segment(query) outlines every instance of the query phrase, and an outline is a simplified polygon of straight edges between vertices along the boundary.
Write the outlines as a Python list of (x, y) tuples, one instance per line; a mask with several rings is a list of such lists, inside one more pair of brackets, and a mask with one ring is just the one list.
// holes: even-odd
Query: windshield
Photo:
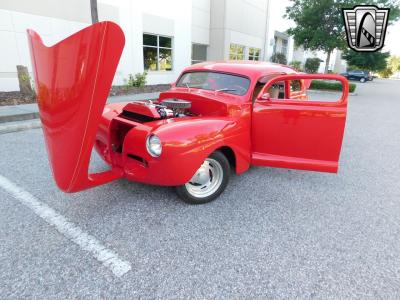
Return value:
[(250, 80), (244, 77), (240, 76), (221, 73), (213, 72), (208, 72), (200, 71), (198, 72), (192, 72), (184, 73), (180, 78), (176, 85), (177, 87), (198, 88), (198, 89), (211, 90), (218, 92), (228, 93), (238, 95), (242, 95), (246, 94), (250, 84)]

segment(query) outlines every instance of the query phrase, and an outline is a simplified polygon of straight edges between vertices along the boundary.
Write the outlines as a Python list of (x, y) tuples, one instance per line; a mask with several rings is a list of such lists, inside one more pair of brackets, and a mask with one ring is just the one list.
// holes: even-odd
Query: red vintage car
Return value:
[[(347, 80), (343, 76), (299, 73), (287, 66), (262, 62), (207, 62), (187, 67), (168, 91), (162, 93), (156, 102), (146, 101), (105, 104), (124, 44), (124, 36), (119, 26), (111, 22), (101, 22), (84, 29), (51, 47), (46, 47), (35, 31), (29, 30), (28, 34), (41, 119), (50, 162), (55, 180), (59, 188), (66, 192), (74, 192), (106, 183), (119, 178), (156, 185), (175, 186), (178, 195), (186, 202), (196, 204), (208, 202), (218, 197), (226, 188), (232, 171), (238, 174), (245, 172), (252, 165), (330, 172), (337, 172), (346, 117), (348, 86)], [(338, 101), (308, 100), (307, 88), (314, 79), (339, 81), (342, 85), (342, 94)], [(88, 169), (93, 146), (111, 170), (89, 175)]]

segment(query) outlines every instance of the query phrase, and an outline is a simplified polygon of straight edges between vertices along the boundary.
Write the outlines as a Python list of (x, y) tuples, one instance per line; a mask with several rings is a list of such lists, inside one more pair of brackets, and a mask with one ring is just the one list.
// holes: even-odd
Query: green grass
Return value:
[[(342, 84), (339, 82), (331, 82), (319, 80), (313, 80), (311, 84), (310, 89), (317, 90), (321, 90), (338, 91), (342, 91)], [(354, 92), (356, 88), (356, 84), (352, 83), (349, 83), (349, 92)]]

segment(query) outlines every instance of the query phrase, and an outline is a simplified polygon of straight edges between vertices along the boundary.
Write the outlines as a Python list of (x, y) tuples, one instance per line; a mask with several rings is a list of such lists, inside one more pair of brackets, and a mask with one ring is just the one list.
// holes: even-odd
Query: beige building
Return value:
[[(263, 60), (268, 61), (274, 52), (280, 52), (285, 54), (289, 63), (293, 58), (293, 41), (284, 32), (291, 24), (282, 17), (289, 2), (285, 0), (281, 1), (263, 0), (175, 0), (98, 0), (99, 20), (110, 20), (119, 24), (125, 33), (126, 43), (113, 84), (121, 85), (129, 75), (148, 71), (147, 82), (151, 84), (173, 82), (177, 77), (183, 68), (191, 64), (207, 60)], [(5, 91), (18, 90), (16, 65), (26, 65), (31, 72), (31, 67), (26, 34), (27, 27), (36, 30), (42, 37), (45, 43), (50, 45), (91, 24), (90, 1), (74, 0), (65, 1), (43, 0), (1, 0), (0, 5), (0, 90)]]

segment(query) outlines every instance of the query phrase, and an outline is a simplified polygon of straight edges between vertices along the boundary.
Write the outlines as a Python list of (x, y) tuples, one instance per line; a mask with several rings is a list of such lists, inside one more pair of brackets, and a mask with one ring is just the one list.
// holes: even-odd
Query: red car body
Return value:
[[(115, 23), (101, 22), (84, 29), (51, 47), (44, 46), (39, 36), (34, 31), (28, 31), (41, 119), (49, 157), (55, 180), (60, 189), (67, 192), (74, 192), (105, 183), (123, 177), (133, 181), (158, 185), (177, 186), (188, 182), (206, 159), (217, 149), (226, 155), (237, 174), (243, 173), (252, 165), (330, 172), (337, 172), (339, 158), (345, 125), (347, 104), (348, 84), (344, 76), (301, 74), (289, 67), (270, 63), (236, 62), (208, 62), (191, 66), (185, 69), (181, 75), (190, 72), (213, 72), (236, 75), (249, 79), (250, 85), (243, 95), (172, 85), (171, 90), (161, 93), (156, 103), (172, 98), (189, 101), (191, 105), (190, 113), (179, 117), (157, 118), (156, 108), (148, 103), (129, 103), (105, 104), (124, 43), (123, 33)], [(343, 87), (342, 98), (337, 102), (308, 101), (306, 94), (307, 87), (312, 79), (332, 79), (340, 81)], [(87, 174), (93, 146), (110, 167), (109, 171), (93, 174)], [(146, 147), (146, 141), (150, 135), (156, 135), (162, 143), (162, 153), (158, 158), (151, 155)], [(268, 96), (269, 87), (278, 82), (285, 83), (285, 99), (274, 99)], [(301, 83), (301, 90), (294, 92), (290, 90), (290, 82), (296, 80)], [(262, 78), (266, 85), (255, 95), (255, 89)], [(142, 116), (140, 120), (127, 116), (126, 112)]]

